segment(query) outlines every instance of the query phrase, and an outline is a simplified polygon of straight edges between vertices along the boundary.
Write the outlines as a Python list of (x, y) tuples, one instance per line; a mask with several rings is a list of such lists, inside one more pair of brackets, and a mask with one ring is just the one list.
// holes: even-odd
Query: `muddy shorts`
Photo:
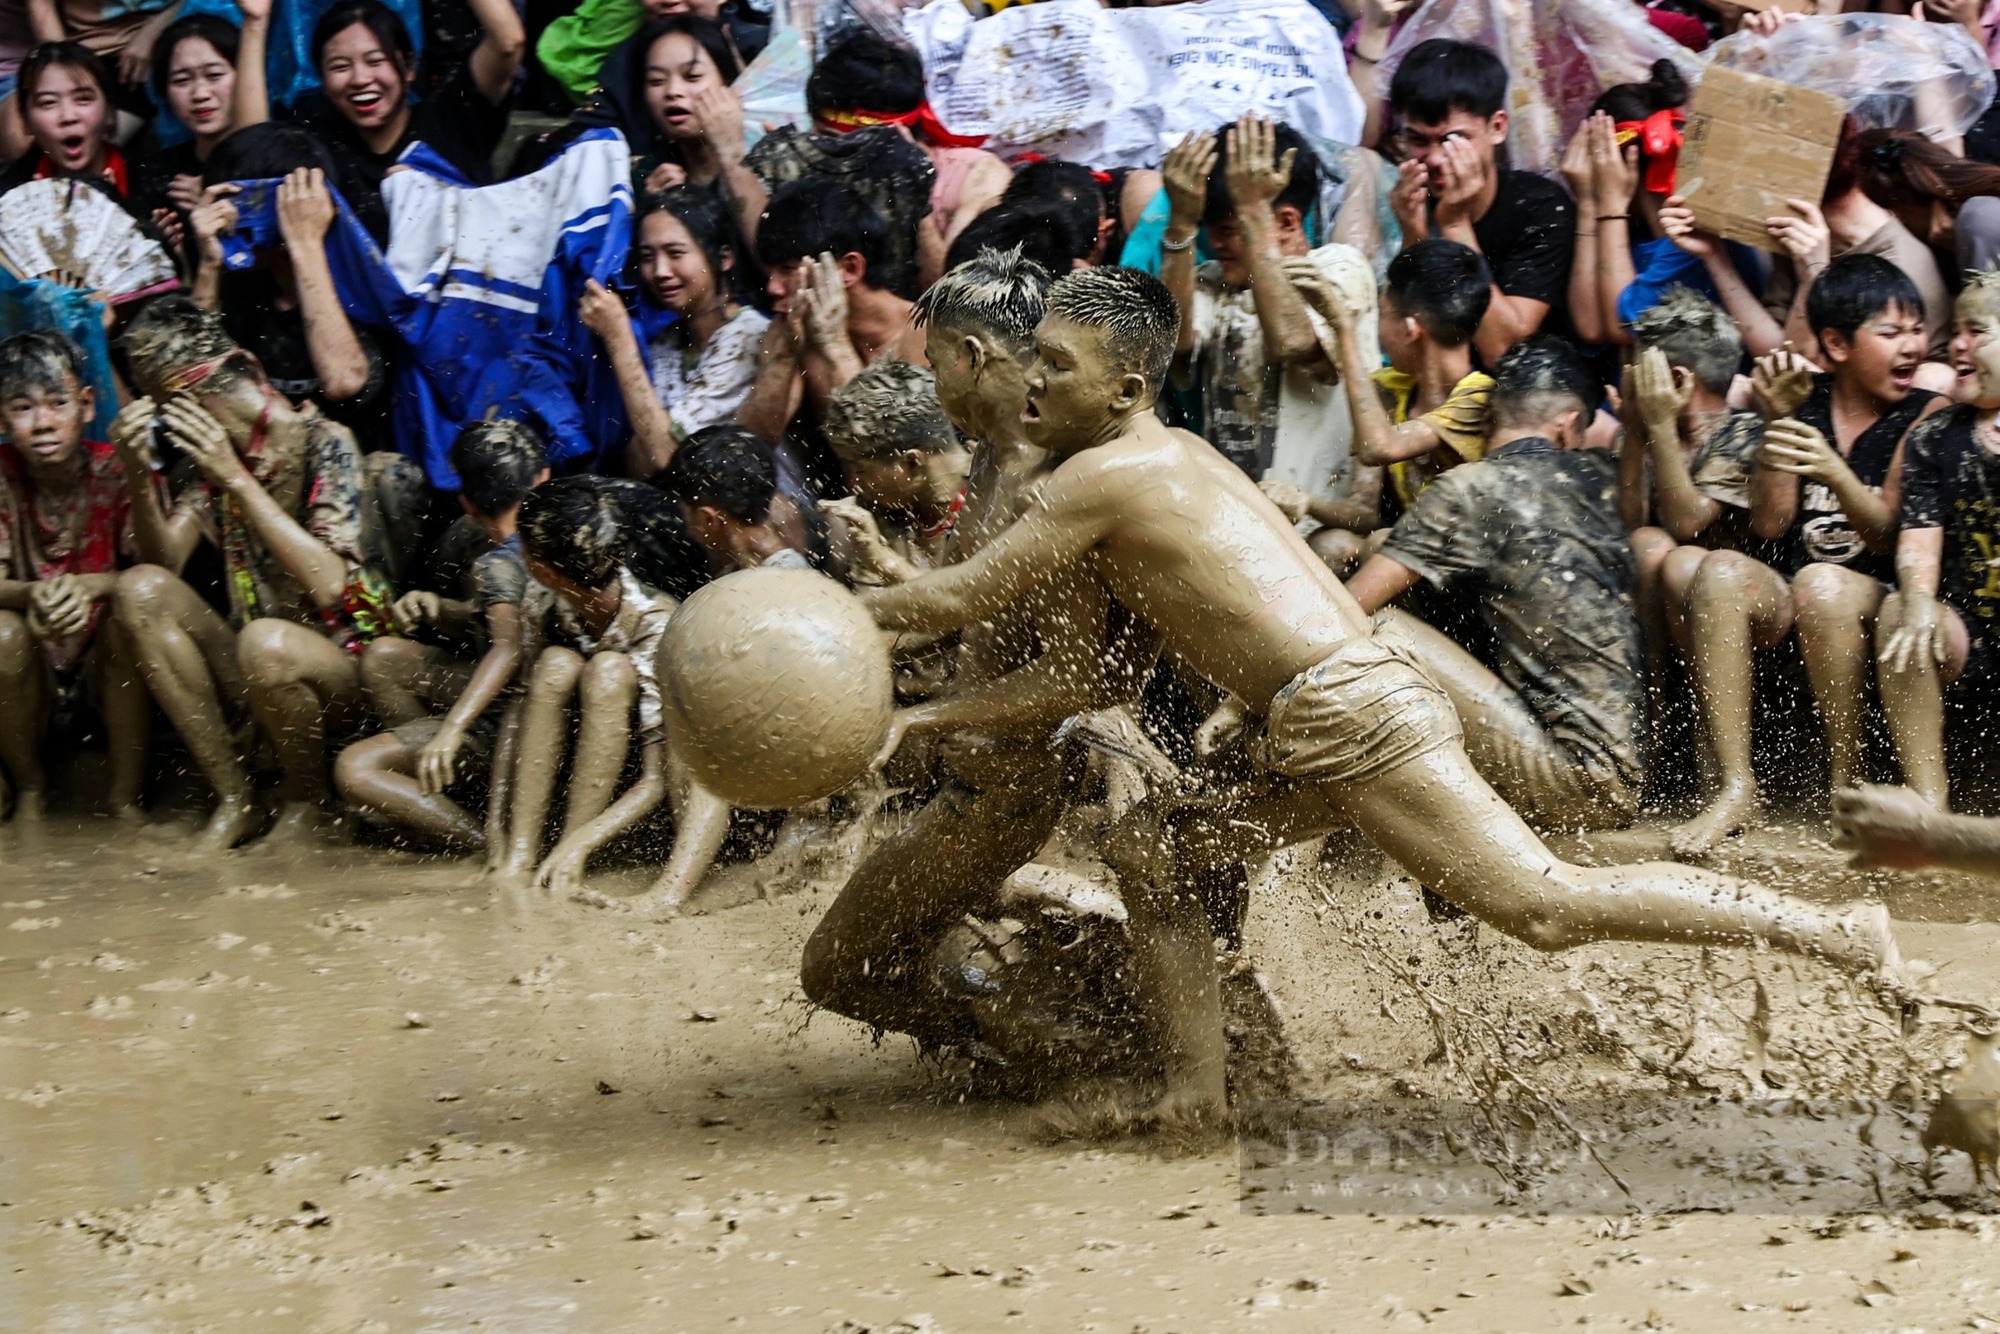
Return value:
[(1268, 707), (1263, 734), (1252, 750), (1263, 767), (1287, 777), (1307, 781), (1365, 781), (1462, 737), (1459, 719), (1449, 696), (1430, 676), (1410, 646), (1380, 635), (1352, 641), (1281, 689)]

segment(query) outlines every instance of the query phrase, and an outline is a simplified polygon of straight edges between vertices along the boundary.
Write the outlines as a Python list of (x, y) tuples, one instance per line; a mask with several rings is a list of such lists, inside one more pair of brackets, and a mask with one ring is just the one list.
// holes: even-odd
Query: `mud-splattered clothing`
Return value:
[(275, 449), (266, 438), (238, 449), (256, 482), (310, 535), (342, 561), (348, 576), (340, 605), (321, 610), (260, 537), (240, 506), (205, 478), (197, 478), (176, 498), (175, 513), (190, 517), (222, 554), (232, 627), (240, 629), (254, 619), (269, 617), (320, 627), (343, 648), (358, 652), (371, 637), (391, 632), (389, 585), (367, 559), (363, 528), (363, 469), (353, 438), (346, 430), (323, 420), (311, 420), (303, 430), (303, 448), (296, 457)]
[(1480, 618), (1494, 637), (1497, 675), (1519, 695), (1549, 734), (1584, 765), (1608, 771), (1634, 791), (1643, 783), (1643, 763), (1638, 741), (1644, 706), (1644, 649), (1633, 597), (1637, 564), (1617, 514), (1615, 469), (1603, 453), (1560, 450), (1545, 438), (1512, 441), (1477, 463), (1454, 469), (1435, 480), (1393, 529), (1382, 552), (1435, 585), (1473, 584)]
[(770, 321), (763, 313), (747, 307), (718, 329), (698, 355), (692, 355), (686, 340), (686, 321), (672, 323), (646, 348), (650, 379), (677, 432), (684, 437), (708, 426), (730, 423), (756, 383), (761, 342)]
[(522, 605), (532, 579), (526, 567), (519, 535), (515, 533), (474, 560), (468, 577), (475, 605), (483, 612), (497, 605)]
[(1932, 415), (1910, 432), (1903, 469), (1903, 529), (1943, 528), (1944, 541), (1939, 587), (1939, 598), (1958, 611), (1974, 638), (1989, 645), (2000, 639), (2000, 456), (1979, 439), (1975, 424), (1978, 409), (1961, 404)]
[[(107, 443), (85, 441), (78, 451), (83, 470), (74, 491), (60, 508), (51, 507), (37, 494), (30, 472), (12, 447), (0, 447), (0, 577), (22, 582), (38, 582), (63, 576), (110, 573), (137, 560), (130, 518), (130, 494), (115, 449)], [(93, 603), (86, 628), (61, 641), (42, 641), (43, 654), (56, 671), (74, 670), (88, 649), (108, 604), (101, 600)]]
[(637, 736), (642, 745), (664, 741), (664, 713), (657, 661), (665, 630), (677, 604), (671, 597), (641, 582), (630, 570), (620, 566), (617, 577), (622, 596), (619, 607), (602, 633), (592, 636), (575, 607), (564, 597), (531, 580), (523, 605), (525, 663), (531, 663), (548, 643), (574, 648), (587, 659), (601, 652), (620, 652), (630, 657), (639, 683), (636, 705)]
[[(1692, 484), (1696, 491), (1724, 508), (1695, 540), (1703, 547), (1739, 551), (1761, 561), (1776, 564), (1777, 544), (1757, 538), (1751, 526), (1751, 480), (1764, 439), (1764, 420), (1754, 412), (1729, 410), (1686, 460)], [(1650, 497), (1657, 480), (1649, 453), (1645, 463), (1645, 484)]]
[[(1252, 479), (1287, 481), (1324, 500), (1345, 495), (1351, 465), (1352, 420), (1338, 374), (1338, 335), (1316, 311), (1307, 310), (1323, 355), (1308, 363), (1286, 366), (1269, 361), (1252, 288), (1227, 286), (1219, 263), (1210, 262), (1197, 269), (1193, 312), (1195, 377), (1201, 388), (1204, 438)], [(1333, 243), (1310, 252), (1313, 263), (1365, 315), (1356, 322), (1356, 337), (1362, 340), (1364, 361), (1377, 361), (1373, 273), (1365, 257), (1351, 247)]]
[(920, 293), (917, 260), (918, 228), (929, 214), (936, 170), (926, 152), (890, 126), (870, 126), (844, 134), (812, 134), (794, 127), (783, 127), (763, 137), (747, 154), (744, 165), (774, 195), (785, 185), (807, 177), (835, 179), (860, 195), (888, 223), (888, 257), (879, 279), (871, 265), (870, 281), (910, 301)]
[(1507, 169), (1499, 171), (1495, 201), (1473, 225), (1474, 234), (1500, 292), (1507, 296), (1534, 299), (1559, 310), (1564, 306), (1575, 240), (1576, 203), (1560, 185), (1531, 172)]
[[(1800, 480), (1798, 511), (1790, 531), (1780, 540), (1776, 568), (1789, 577), (1813, 562), (1840, 564), (1883, 582), (1895, 579), (1892, 552), (1869, 553), (1829, 486), (1808, 478)], [(1936, 395), (1926, 390), (1913, 390), (1856, 437), (1845, 459), (1860, 481), (1878, 493), (1885, 484), (1899, 443)], [(1816, 374), (1813, 392), (1794, 416), (1821, 432), (1829, 442), (1837, 441), (1833, 419), (1831, 374)]]
[(1390, 637), (1353, 639), (1280, 690), (1267, 708), (1263, 732), (1251, 741), (1253, 756), (1265, 767), (1287, 777), (1309, 781), (1363, 782), (1462, 737), (1461, 724), (1450, 698), (1407, 643)]

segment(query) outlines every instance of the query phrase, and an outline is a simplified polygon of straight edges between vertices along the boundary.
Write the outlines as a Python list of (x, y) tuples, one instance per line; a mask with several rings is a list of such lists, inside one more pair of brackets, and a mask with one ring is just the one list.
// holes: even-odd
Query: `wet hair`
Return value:
[[(739, 295), (743, 267), (747, 260), (733, 212), (713, 191), (683, 185), (643, 196), (633, 231), (633, 251), (635, 262), (640, 222), (656, 214), (667, 214), (681, 223), (706, 257), (717, 293), (733, 299)], [(729, 270), (724, 270), (725, 255), (735, 262)]]
[(1001, 205), (1032, 202), (1060, 205), (1071, 214), (1076, 229), (1091, 239), (1093, 250), (1101, 222), (1113, 213), (1104, 190), (1091, 169), (1081, 164), (1049, 159), (1029, 163), (1016, 171), (1001, 197)]
[(830, 398), (821, 427), (831, 447), (845, 460), (883, 463), (911, 450), (926, 454), (956, 447), (959, 440), (937, 397), (934, 373), (905, 361), (879, 361), (863, 370)]
[(1685, 106), (1691, 92), (1675, 61), (1663, 58), (1653, 62), (1648, 79), (1644, 82), (1618, 84), (1606, 89), (1591, 106), (1590, 113), (1605, 112), (1615, 121), (1639, 121), (1659, 111)]
[(150, 83), (155, 102), (162, 107), (166, 106), (173, 53), (181, 42), (192, 39), (206, 41), (233, 68), (237, 61), (240, 38), (239, 28), (211, 12), (182, 15), (166, 27), (156, 43)]
[(777, 469), (774, 451), (760, 436), (742, 426), (723, 424), (704, 428), (691, 434), (676, 453), (664, 476), (664, 489), (688, 507), (712, 507), (747, 525), (764, 522), (777, 489)]
[(59, 66), (83, 72), (96, 84), (102, 96), (109, 102), (113, 85), (109, 70), (100, 57), (83, 44), (73, 41), (59, 41), (39, 44), (29, 51), (18, 67), (16, 93), (18, 105), (25, 114), (46, 70)]
[(649, 20), (639, 31), (635, 48), (639, 58), (633, 62), (636, 90), (642, 96), (638, 105), (643, 105), (647, 61), (654, 45), (662, 38), (673, 35), (684, 35), (694, 41), (708, 56), (725, 82), (733, 84), (741, 74), (742, 62), (723, 27), (715, 21), (692, 13), (682, 13)]
[(1103, 266), (1076, 271), (1060, 279), (1049, 290), (1047, 314), (1106, 331), (1107, 348), (1122, 372), (1141, 374), (1155, 392), (1159, 389), (1172, 359), (1179, 332), (1180, 316), (1177, 300), (1159, 279), (1141, 270), (1119, 266)]
[(415, 50), (410, 33), (400, 17), (380, 0), (338, 0), (320, 16), (313, 28), (309, 45), (315, 69), (322, 63), (326, 46), (338, 35), (355, 24), (360, 24), (388, 51), (396, 57), (406, 80), (412, 75), (416, 62)]
[(1954, 209), (1970, 198), (2000, 195), (2000, 166), (1968, 160), (1946, 151), (1921, 134), (1909, 131), (1870, 129), (1855, 136), (1857, 184), (1869, 199), (1887, 208), (1926, 208), (1938, 201)]
[(1032, 345), (1033, 330), (1046, 313), (1052, 275), (1044, 266), (1026, 257), (1019, 246), (1008, 249), (983, 249), (971, 259), (951, 268), (917, 300), (913, 316), (914, 324), (989, 335), (1015, 353), (1025, 353)]
[[(1317, 162), (1312, 150), (1296, 129), (1281, 123), (1274, 126), (1273, 164), (1280, 162), (1287, 150), (1297, 150), (1290, 179), (1272, 202), (1272, 209), (1289, 206), (1297, 210), (1302, 220), (1310, 214), (1318, 196), (1319, 174)], [(1224, 223), (1234, 218), (1237, 210), (1226, 181), (1228, 151), (1226, 125), (1216, 132), (1216, 161), (1209, 178), (1202, 222), (1206, 224)]]
[(967, 261), (986, 249), (1019, 249), (1028, 258), (1055, 274), (1069, 272), (1078, 260), (1087, 260), (1096, 245), (1095, 224), (1088, 231), (1078, 228), (1074, 210), (1058, 202), (1029, 200), (1010, 203), (1003, 201), (975, 217), (954, 240), (944, 262), (948, 269)]
[(1497, 427), (1539, 426), (1572, 409), (1584, 414), (1591, 412), (1602, 397), (1602, 389), (1574, 347), (1551, 334), (1536, 334), (1514, 345), (1500, 359), (1493, 370), (1494, 382), (1490, 402), (1492, 423)]
[(890, 280), (889, 228), (879, 213), (848, 185), (823, 177), (809, 176), (781, 187), (771, 198), (761, 218), (756, 241), (756, 259), (767, 269), (784, 268), (802, 259), (830, 252), (837, 257), (858, 252), (866, 263), (862, 281), (872, 288), (886, 288)]
[(1416, 45), (1403, 57), (1391, 81), (1388, 96), (1389, 105), (1403, 121), (1434, 125), (1446, 121), (1455, 110), (1488, 120), (1504, 107), (1508, 83), (1507, 69), (1495, 52), (1476, 44), (1445, 38), (1432, 38)]
[(51, 330), (30, 330), (0, 340), (0, 400), (24, 392), (51, 393), (79, 389), (88, 385), (82, 353), (68, 337)]
[(547, 465), (545, 445), (539, 433), (530, 424), (513, 418), (471, 421), (459, 430), (449, 450), (450, 463), (460, 480), (462, 497), (485, 516), (497, 516), (517, 505), (535, 487), (535, 479)]
[(922, 59), (911, 46), (887, 39), (864, 27), (836, 40), (815, 63), (806, 84), (805, 95), (808, 112), (816, 117), (828, 111), (860, 111), (900, 114), (916, 109), (926, 98)]
[(1641, 348), (1661, 350), (1671, 365), (1688, 369), (1699, 383), (1711, 393), (1726, 393), (1743, 358), (1744, 346), (1740, 330), (1724, 310), (1702, 294), (1676, 284), (1631, 324), (1634, 340)]
[(1849, 253), (1833, 260), (1814, 282), (1808, 294), (1805, 311), (1808, 326), (1816, 336), (1830, 329), (1851, 340), (1859, 327), (1892, 306), (1921, 319), (1927, 316), (1921, 292), (1907, 274), (1882, 256)]
[(1975, 296), (1983, 302), (1990, 311), (2000, 312), (2000, 272), (1989, 270), (1974, 270), (1965, 273), (1963, 285), (1958, 298), (1961, 302), (1968, 296)]
[(1493, 278), (1485, 258), (1469, 247), (1446, 239), (1430, 239), (1406, 248), (1390, 262), (1386, 272), (1384, 298), (1397, 316), (1415, 318), (1432, 340), (1444, 347), (1463, 347), (1471, 342), (1490, 305)]
[(331, 177), (334, 171), (333, 159), (322, 142), (300, 123), (262, 122), (234, 130), (216, 145), (202, 169), (204, 185), (281, 178), (300, 168), (318, 168)]
[(589, 474), (549, 480), (529, 491), (519, 504), (518, 529), (525, 553), (584, 589), (601, 589), (612, 583), (623, 561), (629, 522), (608, 479)]
[(186, 296), (172, 295), (153, 300), (130, 321), (119, 342), (131, 374), (130, 378), (143, 393), (155, 394), (159, 385), (180, 370), (242, 350), (224, 329), (221, 314), (204, 309)]

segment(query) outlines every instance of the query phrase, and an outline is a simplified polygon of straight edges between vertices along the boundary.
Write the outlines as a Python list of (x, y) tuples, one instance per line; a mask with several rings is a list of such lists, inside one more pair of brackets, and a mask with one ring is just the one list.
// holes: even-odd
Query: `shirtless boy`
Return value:
[[(1127, 622), (1091, 570), (1078, 567), (1039, 581), (1034, 593), (964, 636), (952, 690), (899, 712), (884, 758), (909, 734), (954, 733), (944, 753), (943, 786), (907, 829), (884, 842), (860, 865), (805, 946), (801, 979), (810, 1000), (877, 1027), (907, 1032), (932, 1045), (959, 1043), (973, 1035), (963, 1007), (933, 987), (911, 964), (927, 955), (942, 929), (1038, 852), (1066, 806), (1076, 775), (1050, 741), (1056, 728), (1077, 713), (1107, 708), (1135, 696), (1151, 660), (1151, 642), (1129, 645), (1117, 631)], [(919, 306), (940, 401), (955, 426), (979, 443), (964, 507), (942, 560), (961, 560), (993, 539), (1024, 510), (1056, 461), (1024, 434), (1025, 373), (1031, 333), (1042, 314), (1050, 277), (1018, 252), (986, 250), (933, 285)]]
[[(1259, 756), (1267, 770), (1296, 781), (1291, 816), (1302, 837), (1352, 820), (1423, 883), (1484, 920), (1547, 951), (1603, 939), (1776, 946), (1868, 972), (1896, 970), (1901, 960), (1879, 904), (1831, 912), (1722, 876), (1675, 864), (1593, 869), (1563, 864), (1478, 775), (1466, 755), (1452, 703), (1407, 647), (1375, 638), (1354, 600), (1249, 480), (1197, 437), (1164, 427), (1151, 411), (1173, 349), (1179, 312), (1159, 281), (1130, 269), (1098, 268), (1069, 275), (1051, 290), (1047, 315), (1037, 328), (1023, 423), (1028, 440), (1063, 458), (1022, 518), (966, 562), (862, 595), (885, 628), (937, 632), (987, 617), (1055, 574), (1086, 565), (1197, 669), (1266, 719)], [(1150, 1002), (1168, 1086), (1157, 1116), (1215, 1124), (1225, 1117), (1225, 1047), (1209, 924), (1199, 904), (1159, 876), (1123, 877), (1137, 981)]]

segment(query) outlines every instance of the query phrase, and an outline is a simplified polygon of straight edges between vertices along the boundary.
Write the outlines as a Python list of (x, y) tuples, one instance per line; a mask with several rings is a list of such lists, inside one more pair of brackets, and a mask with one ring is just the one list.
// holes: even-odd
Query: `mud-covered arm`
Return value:
[(892, 587), (860, 590), (865, 603), (883, 628), (937, 633), (959, 628), (990, 615), (1084, 556), (1109, 532), (1115, 512), (1102, 469), (1079, 455), (1057, 469), (1034, 506), (970, 560), (936, 569), (916, 580)]

